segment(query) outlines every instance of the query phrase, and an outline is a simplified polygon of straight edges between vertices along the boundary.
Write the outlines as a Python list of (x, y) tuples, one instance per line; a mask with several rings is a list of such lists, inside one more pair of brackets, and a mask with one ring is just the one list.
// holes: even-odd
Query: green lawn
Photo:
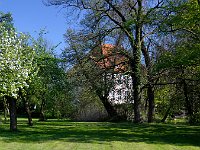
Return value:
[(0, 124), (0, 150), (65, 150), (63, 149), (72, 150), (80, 150), (84, 149), (89, 150), (111, 150), (109, 149), (116, 150), (182, 150), (200, 150), (200, 126), (173, 125), (161, 124), (142, 124), (138, 125), (130, 123), (124, 123), (92, 122), (73, 122), (60, 120), (50, 120), (46, 122), (40, 122), (34, 121), (34, 126), (29, 128), (26, 124), (26, 120), (20, 119), (18, 122), (18, 127), (19, 131), (15, 133), (11, 133), (9, 130), (9, 124)]

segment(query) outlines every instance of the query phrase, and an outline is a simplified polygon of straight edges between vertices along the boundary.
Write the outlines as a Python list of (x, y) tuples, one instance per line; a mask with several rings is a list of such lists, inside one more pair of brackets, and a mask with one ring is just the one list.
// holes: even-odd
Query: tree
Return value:
[(176, 6), (172, 6), (171, 10), (174, 10), (174, 14), (169, 17), (166, 21), (167, 27), (163, 31), (168, 34), (173, 34), (173, 38), (175, 42), (171, 43), (171, 50), (166, 50), (161, 56), (157, 65), (160, 70), (167, 70), (169, 74), (169, 72), (173, 72), (174, 81), (177, 86), (181, 92), (185, 100), (184, 104), (189, 118), (189, 123), (194, 123), (198, 120), (199, 116), (198, 117), (199, 110), (196, 108), (200, 106), (199, 105), (198, 94), (191, 94), (198, 89), (199, 80), (198, 76), (199, 72), (198, 70), (200, 62), (199, 57), (200, 59), (199, 50), (200, 46), (199, 45), (200, 40), (198, 34), (199, 36), (200, 30), (198, 24), (200, 24), (199, 19), (200, 14), (199, 12), (200, 6), (196, 0), (192, 0), (190, 1), (184, 2)]
[(37, 73), (36, 69), (37, 67), (33, 62), (35, 55), (35, 53), (33, 49), (29, 46), (28, 45), (27, 38), (24, 34), (20, 34), (16, 33), (13, 29), (7, 30), (4, 26), (0, 25), (0, 32), (1, 36), (0, 43), (0, 47), (1, 51), (0, 56), (1, 61), (0, 62), (1, 69), (0, 70), (1, 81), (0, 84), (1, 90), (0, 92), (1, 96), (5, 96), (9, 103), (10, 117), (10, 130), (15, 131), (17, 130), (16, 106), (16, 103), (18, 96), (19, 89), (23, 89), (24, 87), (28, 86), (27, 82), (28, 80), (30, 81), (33, 76)]
[(14, 28), (13, 23), (13, 19), (11, 14), (10, 13), (6, 13), (6, 14), (2, 12), (0, 12), (0, 24), (4, 26), (7, 30), (10, 30), (11, 28), (14, 29), (13, 26)]
[(141, 121), (140, 107), (141, 101), (141, 59), (142, 43), (147, 35), (151, 33), (144, 34), (143, 26), (149, 23), (149, 14), (150, 14), (161, 5), (162, 5), (162, 1), (158, 1), (156, 5), (149, 8), (145, 6), (145, 2), (143, 0), (129, 1), (128, 0), (124, 1), (113, 1), (107, 0), (103, 1), (99, 0), (93, 1), (85, 1), (81, 0), (77, 1), (70, 0), (62, 1), (48, 0), (48, 4), (53, 5), (63, 5), (67, 8), (73, 7), (81, 10), (85, 10), (84, 13), (89, 18), (91, 23), (90, 25), (100, 33), (106, 36), (117, 30), (122, 31), (128, 40), (129, 44), (129, 47), (131, 47), (131, 54), (129, 58), (131, 63), (131, 74), (133, 81), (133, 88), (134, 110), (134, 119), (136, 123)]
[(55, 56), (54, 51), (57, 46), (51, 46), (47, 41), (44, 36), (47, 32), (45, 30), (41, 30), (36, 40), (33, 40), (33, 44), (36, 55), (35, 61), (37, 62), (38, 68), (38, 73), (36, 77), (35, 78), (35, 82), (31, 84), (31, 88), (26, 90), (29, 94), (30, 93), (36, 97), (37, 101), (37, 105), (39, 105), (40, 121), (45, 121), (46, 117), (45, 112), (51, 117), (63, 117), (67, 115), (68, 111), (70, 111), (71, 107), (71, 103), (70, 86), (67, 80), (65, 71), (63, 67), (62, 66), (62, 60)]
[[(95, 44), (92, 40), (85, 40), (85, 38), (84, 34), (80, 32), (78, 33), (74, 33), (73, 31), (69, 31), (65, 36), (68, 41), (70, 46), (64, 50), (63, 55), (66, 60), (67, 58), (69, 63), (74, 65), (75, 73), (76, 74), (82, 74), (81, 79), (86, 80), (86, 85), (91, 87), (92, 89), (96, 94), (97, 95), (104, 106), (108, 114), (111, 119), (116, 119), (120, 116), (118, 116), (116, 111), (111, 103), (108, 98), (109, 93), (111, 89), (113, 82), (111, 78), (112, 74), (111, 69), (101, 69), (97, 63), (92, 59), (93, 55), (92, 54), (94, 49), (93, 49), (95, 46), (97, 51), (101, 53), (102, 49), (101, 45), (96, 46), (96, 42)], [(106, 75), (110, 73), (110, 78)], [(81, 82), (79, 85), (81, 86)], [(100, 59), (102, 58), (97, 58)]]
[[(13, 19), (10, 13), (6, 13), (6, 14), (2, 12), (0, 12), (0, 22), (1, 26), (4, 26), (6, 30), (10, 30), (11, 28), (14, 29), (13, 24)], [(3, 99), (4, 111), (4, 116), (5, 120), (7, 120), (7, 116), (9, 113), (8, 105), (6, 100), (4, 95)]]

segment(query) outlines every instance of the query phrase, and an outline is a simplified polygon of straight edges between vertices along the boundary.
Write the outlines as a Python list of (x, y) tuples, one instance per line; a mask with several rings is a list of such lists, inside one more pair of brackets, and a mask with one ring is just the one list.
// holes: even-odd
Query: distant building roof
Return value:
[(91, 57), (98, 65), (101, 69), (111, 69), (109, 70), (113, 69), (114, 72), (124, 72), (128, 70), (128, 58), (124, 56), (125, 50), (121, 47), (117, 47), (111, 44), (104, 44), (94, 49), (91, 54), (92, 54)]

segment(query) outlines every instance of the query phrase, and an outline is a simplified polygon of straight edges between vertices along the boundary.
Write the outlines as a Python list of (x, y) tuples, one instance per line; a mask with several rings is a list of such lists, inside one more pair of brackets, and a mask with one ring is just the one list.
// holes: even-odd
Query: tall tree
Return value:
[(198, 100), (198, 94), (191, 94), (198, 89), (198, 85), (199, 81), (198, 77), (199, 71), (198, 73), (199, 63), (199, 51), (200, 47), (199, 46), (200, 40), (199, 36), (200, 30), (199, 26), (200, 22), (200, 15), (199, 11), (200, 7), (196, 0), (190, 0), (192, 1), (187, 1), (175, 6), (171, 6), (171, 10), (175, 13), (169, 17), (166, 21), (166, 25), (163, 31), (167, 34), (172, 34), (174, 41), (171, 45), (171, 49), (165, 51), (161, 56), (158, 63), (158, 67), (162, 70), (166, 70), (169, 72), (175, 72), (174, 77), (175, 82), (180, 88), (185, 98), (185, 106), (189, 118), (189, 122), (192, 123), (196, 122), (198, 109), (197, 109), (199, 101)]
[[(87, 85), (89, 85), (99, 98), (104, 106), (108, 114), (111, 119), (117, 119), (118, 117), (117, 113), (113, 106), (109, 100), (108, 98), (112, 85), (112, 79), (107, 75), (110, 71), (110, 75), (112, 74), (111, 69), (101, 69), (98, 64), (98, 62), (96, 62), (91, 58), (95, 56), (92, 54), (94, 51), (98, 51), (102, 54), (102, 46), (100, 45), (96, 46), (96, 44), (92, 40), (88, 40), (87, 36), (83, 35), (84, 34), (80, 32), (76, 33), (69, 31), (65, 36), (68, 41), (70, 46), (63, 51), (63, 56), (67, 59), (70, 64), (73, 64), (76, 71), (73, 71), (79, 74), (83, 74), (83, 79), (87, 81)], [(105, 56), (101, 55), (97, 58), (100, 59)]]
[[(108, 35), (117, 30), (121, 30), (129, 41), (129, 47), (131, 47), (131, 53), (130, 57), (131, 63), (131, 74), (133, 81), (133, 88), (134, 110), (134, 118), (135, 122), (140, 122), (141, 120), (140, 108), (141, 100), (141, 59), (142, 43), (144, 40), (151, 32), (145, 34), (144, 29), (144, 25), (154, 20), (149, 21), (149, 15), (161, 6), (163, 1), (158, 0), (156, 4), (152, 3), (151, 5), (147, 5), (148, 2), (141, 0), (135, 0), (131, 1), (127, 0), (123, 1), (116, 1), (104, 0), (106, 1), (98, 0), (94, 1), (80, 0), (77, 1), (69, 0), (62, 1), (58, 0), (47, 0), (47, 4), (52, 5), (63, 5), (70, 10), (71, 7), (78, 8), (81, 10), (85, 10), (84, 13), (90, 19), (92, 24), (94, 28), (98, 28), (99, 33), (103, 34)], [(97, 26), (98, 23), (101, 26)]]
[(1, 67), (0, 72), (1, 80), (0, 84), (1, 90), (0, 92), (1, 96), (5, 96), (9, 103), (10, 108), (10, 130), (14, 131), (17, 130), (16, 106), (16, 103), (18, 96), (19, 89), (28, 86), (27, 81), (30, 80), (37, 73), (36, 68), (37, 67), (33, 62), (34, 56), (35, 58), (35, 53), (33, 49), (29, 46), (28, 45), (27, 36), (23, 35), (25, 34), (20, 34), (16, 33), (13, 29), (7, 29), (3, 26), (0, 23), (0, 33), (1, 37), (0, 42), (0, 50), (1, 48), (0, 59), (1, 59), (0, 64)]
[[(38, 67), (38, 73), (35, 79), (35, 82), (31, 84), (32, 88), (31, 90), (30, 88), (31, 93), (36, 96), (38, 100), (38, 104), (40, 105), (40, 120), (42, 121), (46, 120), (45, 113), (46, 108), (52, 108), (47, 112), (52, 113), (53, 116), (57, 111), (58, 113), (63, 112), (64, 114), (63, 108), (70, 108), (71, 104), (70, 105), (71, 101), (69, 91), (70, 87), (67, 81), (65, 72), (61, 65), (62, 61), (61, 59), (57, 57), (54, 53), (54, 51), (57, 46), (51, 46), (45, 38), (46, 31), (45, 30), (41, 30), (37, 39), (33, 41), (34, 49), (36, 52), (36, 60)], [(68, 106), (61, 106), (62, 102), (63, 103), (64, 99), (69, 103)], [(61, 110), (58, 109), (60, 108)]]

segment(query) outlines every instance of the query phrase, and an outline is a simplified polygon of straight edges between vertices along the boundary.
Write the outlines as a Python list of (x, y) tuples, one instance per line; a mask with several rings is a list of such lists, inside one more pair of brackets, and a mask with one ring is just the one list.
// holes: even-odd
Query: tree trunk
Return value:
[(133, 103), (134, 111), (134, 122), (137, 123), (141, 122), (141, 113), (140, 109), (141, 101), (141, 51), (142, 45), (141, 41), (142, 37), (141, 38), (142, 32), (142, 25), (143, 27), (142, 20), (142, 0), (137, 0), (138, 6), (136, 22), (135, 31), (135, 41), (133, 36), (131, 36), (132, 34), (132, 29), (131, 31), (130, 27), (126, 28), (128, 38), (132, 48), (133, 58), (131, 61), (131, 65), (132, 73), (131, 78), (132, 76), (133, 91), (132, 96), (133, 94), (134, 105)]
[(116, 111), (112, 105), (110, 103), (107, 97), (101, 96), (99, 96), (99, 97), (101, 101), (104, 106), (104, 107), (106, 110), (110, 119), (118, 119), (118, 115)]
[(153, 122), (154, 116), (154, 110), (155, 106), (154, 101), (154, 91), (152, 86), (150, 85), (149, 84), (147, 91), (148, 100), (149, 104), (148, 115), (148, 123), (149, 123)]
[(161, 122), (165, 122), (168, 116), (171, 109), (171, 105), (170, 105), (167, 110), (162, 120), (161, 121)]
[(154, 116), (155, 107), (154, 104), (155, 106), (154, 102), (155, 104), (154, 99), (154, 90), (151, 84), (152, 80), (151, 82), (151, 70), (152, 68), (151, 63), (151, 59), (147, 48), (145, 46), (143, 41), (142, 43), (142, 52), (145, 59), (145, 65), (147, 70), (147, 74), (148, 86), (147, 91), (148, 107), (148, 121), (149, 123), (153, 122)]
[(188, 93), (188, 89), (186, 81), (184, 79), (182, 80), (183, 86), (183, 90), (185, 98), (185, 107), (186, 107), (189, 118), (189, 123), (192, 123), (193, 121), (193, 111), (192, 106), (189, 100)]
[[(192, 105), (189, 99), (188, 94), (188, 87), (186, 82), (185, 79), (183, 79), (182, 80), (183, 91), (185, 98), (185, 106), (187, 110), (187, 113), (189, 117), (189, 123), (191, 123), (192, 124), (194, 120), (192, 119), (194, 119), (193, 116), (193, 110)], [(182, 74), (183, 78), (184, 78), (184, 68), (182, 68)]]
[[(141, 122), (140, 108), (141, 102), (141, 47), (140, 36), (139, 36), (141, 31), (140, 32), (141, 28), (136, 26), (136, 35), (138, 35), (139, 37), (136, 38), (136, 45), (132, 46), (133, 48), (133, 59), (131, 63), (132, 73), (132, 80), (133, 88), (133, 92), (134, 106), (134, 122), (137, 123)], [(140, 33), (137, 33), (138, 32)]]
[(140, 79), (137, 75), (133, 75), (135, 76), (132, 76), (133, 80), (133, 96), (134, 102), (133, 106), (134, 110), (134, 122), (137, 123), (141, 122), (140, 107), (141, 103), (141, 99), (140, 86)]
[(152, 80), (151, 82), (151, 59), (149, 55), (149, 53), (147, 49), (144, 44), (144, 42), (142, 42), (142, 52), (145, 59), (145, 64), (147, 71), (147, 75), (148, 85), (149, 83), (147, 90), (148, 107), (149, 105), (148, 110), (148, 121), (149, 123), (153, 122), (154, 114), (155, 105), (154, 102), (155, 104), (154, 99), (154, 92), (153, 88), (151, 84)]
[(25, 101), (25, 108), (27, 113), (28, 119), (28, 124), (29, 126), (33, 126), (32, 118), (30, 109), (28, 101)]
[[(131, 66), (132, 72), (131, 76), (132, 78), (133, 94), (132, 92), (133, 99), (134, 105), (133, 103), (134, 113), (134, 122), (137, 123), (141, 122), (140, 108), (141, 102), (141, 31), (142, 33), (141, 29), (142, 29), (140, 25), (136, 25), (136, 39), (134, 42), (133, 37), (129, 37), (129, 39), (131, 46), (133, 50), (133, 60), (131, 60)], [(131, 31), (130, 29), (129, 34)]]
[(46, 119), (44, 113), (44, 111), (45, 101), (43, 97), (40, 110), (40, 116), (39, 121), (45, 121)]
[(6, 96), (7, 101), (8, 99), (9, 104), (10, 118), (10, 130), (13, 131), (17, 131), (17, 121), (16, 106), (16, 99), (12, 97), (8, 96)]
[(3, 97), (4, 109), (4, 120), (7, 121), (7, 117), (9, 114), (9, 110), (6, 99), (7, 98)]
[(23, 100), (27, 115), (28, 119), (28, 124), (29, 126), (33, 126), (32, 118), (30, 109), (29, 104), (29, 102), (27, 100), (28, 98), (24, 96), (21, 89), (19, 91), (19, 95), (21, 98)]

